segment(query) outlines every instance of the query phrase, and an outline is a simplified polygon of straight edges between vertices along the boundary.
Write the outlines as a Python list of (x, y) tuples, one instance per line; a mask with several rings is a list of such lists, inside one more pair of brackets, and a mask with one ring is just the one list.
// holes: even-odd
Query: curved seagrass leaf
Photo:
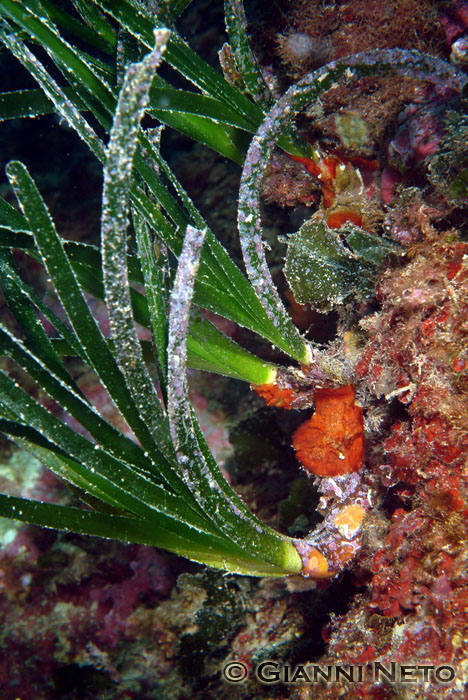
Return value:
[(290, 87), (269, 112), (253, 139), (245, 161), (240, 188), (238, 222), (244, 261), (248, 275), (270, 318), (286, 337), (293, 337), (295, 332), (288, 314), (280, 298), (269, 271), (263, 248), (260, 206), (260, 197), (263, 174), (273, 149), (281, 135), (288, 129), (296, 115), (309, 104), (327, 92), (359, 78), (389, 74), (425, 80), (461, 91), (468, 80), (468, 76), (443, 60), (417, 52), (398, 49), (383, 49), (346, 57), (333, 62), (306, 76), (296, 84)]
[(278, 566), (286, 572), (299, 572), (301, 567), (300, 559), (291, 541), (274, 532), (261, 523), (246, 507), (224, 478), (207, 447), (190, 406), (186, 373), (186, 341), (189, 323), (190, 308), (205, 232), (188, 227), (171, 298), (169, 322), (168, 371), (168, 409), (171, 431), (181, 474), (204, 513), (216, 524), (224, 534), (250, 554), (262, 561)]

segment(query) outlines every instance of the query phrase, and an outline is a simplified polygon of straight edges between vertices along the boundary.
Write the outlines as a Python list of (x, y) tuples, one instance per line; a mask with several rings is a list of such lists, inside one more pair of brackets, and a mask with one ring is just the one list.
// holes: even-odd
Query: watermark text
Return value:
[(269, 685), (281, 683), (347, 683), (380, 682), (410, 684), (426, 683), (447, 684), (452, 682), (456, 676), (455, 667), (448, 665), (404, 664), (393, 662), (385, 663), (375, 662), (365, 665), (334, 664), (330, 665), (310, 664), (293, 666), (273, 660), (265, 660), (252, 668), (248, 665), (240, 661), (232, 661), (227, 663), (223, 669), (224, 680), (230, 683), (240, 683), (253, 676), (260, 683)]

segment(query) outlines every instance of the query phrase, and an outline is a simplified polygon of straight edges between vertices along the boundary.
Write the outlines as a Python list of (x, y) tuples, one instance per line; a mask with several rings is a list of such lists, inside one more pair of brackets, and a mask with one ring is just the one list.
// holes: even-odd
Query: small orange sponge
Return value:
[(355, 394), (352, 386), (345, 386), (334, 389), (321, 389), (314, 392), (314, 399), (316, 407), (314, 415), (297, 429), (293, 437), (293, 446), (296, 451), (298, 459), (306, 469), (320, 476), (335, 476), (357, 471), (363, 466), (364, 457), (363, 410), (354, 404)]

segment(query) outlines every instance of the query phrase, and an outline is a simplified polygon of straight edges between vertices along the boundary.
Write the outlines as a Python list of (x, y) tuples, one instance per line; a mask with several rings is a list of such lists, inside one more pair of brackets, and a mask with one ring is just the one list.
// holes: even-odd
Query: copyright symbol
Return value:
[(231, 683), (239, 683), (245, 680), (248, 674), (248, 668), (244, 663), (240, 662), (229, 662), (224, 666), (223, 671), (223, 676), (225, 680)]

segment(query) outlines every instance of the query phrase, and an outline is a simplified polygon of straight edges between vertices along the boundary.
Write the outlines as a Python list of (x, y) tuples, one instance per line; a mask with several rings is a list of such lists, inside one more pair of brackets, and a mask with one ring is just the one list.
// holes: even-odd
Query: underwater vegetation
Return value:
[[(75, 591), (67, 594), (77, 635), (96, 634), (96, 646), (73, 652), (77, 663), (99, 665), (115, 684), (123, 680), (110, 657), (100, 656), (99, 644), (118, 647), (118, 629), (129, 638), (152, 634), (139, 606), (140, 593), (154, 602), (170, 592), (174, 576), (155, 546), (225, 572), (286, 580), (291, 591), (324, 591), (346, 579), (358, 593), (321, 630), (327, 646), (321, 664), (408, 663), (454, 666), (456, 680), (409, 688), (383, 683), (292, 688), (277, 697), (381, 698), (408, 697), (462, 698), (466, 681), (467, 488), (468, 254), (466, 219), (468, 195), (466, 3), (396, 0), (386, 3), (292, 3), (267, 26), (249, 31), (242, 2), (225, 0), (227, 40), (219, 54), (222, 75), (189, 47), (176, 27), (189, 2), (181, 0), (154, 6), (133, 0), (0, 1), (0, 41), (38, 85), (0, 94), (1, 120), (53, 114), (85, 143), (104, 171), (99, 243), (74, 241), (62, 236), (30, 171), (17, 159), (5, 166), (10, 189), (0, 201), (0, 283), (9, 312), (1, 326), (0, 431), (70, 487), (70, 500), (53, 492), (0, 494), (0, 516), (24, 523), (131, 543), (125, 554), (116, 544), (119, 583), (107, 590), (92, 575), (96, 615), (88, 623), (86, 603)], [(243, 490), (213, 456), (189, 393), (188, 370), (203, 370), (251, 385), (253, 405), (280, 417), (304, 480), (276, 510), (291, 517), (261, 518), (262, 486)], [(250, 670), (263, 655), (294, 649), (293, 640), (305, 632), (304, 617), (289, 607), (278, 581), (268, 581), (256, 598), (258, 621), (235, 627), (242, 614), (243, 584), (225, 582), (218, 591), (208, 573), (184, 579), (179, 592), (180, 616), (167, 623), (178, 603), (151, 618), (161, 633), (158, 664), (168, 672), (174, 666), (168, 648), (180, 636), (179, 653), (195, 668), (198, 649), (222, 644), (229, 630), (231, 649), (206, 661), (208, 674), (219, 674), (222, 659), (241, 659)], [(165, 142), (176, 131), (241, 166), (237, 221), (242, 260), (224, 247), (163, 155)], [(271, 247), (265, 201), (291, 223)], [(29, 258), (49, 281), (47, 295), (39, 295), (21, 266)], [(25, 556), (19, 536), (14, 555), (33, 569), (41, 558), (34, 548)], [(13, 601), (22, 598), (16, 574), (4, 580)], [(77, 579), (82, 575), (77, 551), (70, 544), (68, 556)], [(79, 380), (79, 371), (93, 378), (93, 397)], [(114, 408), (104, 415), (96, 398), (105, 395)], [(251, 680), (238, 697), (254, 697)], [(196, 613), (198, 628), (189, 631), (188, 619)], [(217, 605), (226, 610), (215, 625)]]

